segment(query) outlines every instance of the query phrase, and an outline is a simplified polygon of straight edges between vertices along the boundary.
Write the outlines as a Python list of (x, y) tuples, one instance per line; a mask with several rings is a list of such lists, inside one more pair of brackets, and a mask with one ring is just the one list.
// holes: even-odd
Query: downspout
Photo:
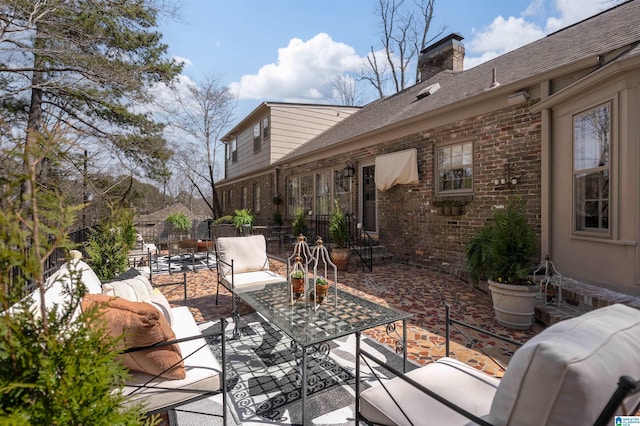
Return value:
[[(551, 206), (553, 193), (551, 188), (552, 176), (552, 154), (551, 147), (552, 131), (551, 108), (545, 108), (540, 111), (541, 117), (541, 254), (541, 261), (547, 254), (553, 259), (553, 254), (551, 251), (552, 243), (551, 239), (553, 223), (552, 224)], [(543, 101), (548, 96), (550, 89), (550, 83), (548, 80), (541, 83), (541, 97)]]

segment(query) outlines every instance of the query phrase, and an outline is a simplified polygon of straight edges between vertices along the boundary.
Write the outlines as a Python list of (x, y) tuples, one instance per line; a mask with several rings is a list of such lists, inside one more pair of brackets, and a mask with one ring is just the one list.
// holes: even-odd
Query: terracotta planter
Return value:
[(294, 295), (296, 298), (300, 296), (304, 291), (304, 278), (291, 278), (292, 291)]
[(488, 282), (492, 297), (495, 316), (498, 323), (509, 328), (522, 330), (527, 329), (533, 324), (535, 312), (534, 313), (538, 292), (537, 286), (530, 286), (516, 285), (500, 283), (490, 280)]
[(324, 285), (320, 284), (316, 284), (316, 295), (318, 299), (318, 303), (322, 303), (327, 296), (328, 294), (328, 288), (329, 288), (328, 284), (324, 284)]
[(340, 248), (334, 247), (331, 251), (330, 256), (331, 260), (336, 266), (338, 271), (347, 271), (349, 262), (351, 257), (351, 250), (347, 248)]

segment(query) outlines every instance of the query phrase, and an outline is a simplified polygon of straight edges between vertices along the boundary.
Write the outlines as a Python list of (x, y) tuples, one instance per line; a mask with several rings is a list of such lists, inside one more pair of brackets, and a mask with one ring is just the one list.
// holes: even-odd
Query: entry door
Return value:
[(362, 221), (364, 230), (371, 232), (377, 232), (376, 196), (375, 175), (375, 166), (373, 165), (362, 167)]

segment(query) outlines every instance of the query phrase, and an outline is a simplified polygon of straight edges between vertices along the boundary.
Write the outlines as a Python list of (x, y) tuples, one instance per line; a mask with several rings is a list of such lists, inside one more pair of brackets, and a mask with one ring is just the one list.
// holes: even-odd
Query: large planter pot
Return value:
[(537, 286), (532, 286), (516, 285), (501, 283), (490, 280), (488, 282), (492, 297), (495, 316), (498, 323), (509, 328), (522, 330), (527, 329), (533, 324), (535, 312), (534, 311), (538, 293)]
[(333, 247), (330, 253), (330, 257), (332, 262), (336, 265), (338, 271), (347, 271), (349, 262), (351, 257), (351, 250), (348, 248), (343, 248)]

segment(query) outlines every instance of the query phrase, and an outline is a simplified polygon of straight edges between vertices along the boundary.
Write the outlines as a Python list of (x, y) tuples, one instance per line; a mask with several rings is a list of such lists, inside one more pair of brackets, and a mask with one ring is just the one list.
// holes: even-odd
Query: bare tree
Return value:
[(227, 87), (222, 86), (215, 77), (210, 76), (200, 85), (190, 85), (185, 93), (174, 89), (176, 105), (171, 109), (172, 117), (170, 126), (186, 137), (175, 148), (176, 152), (174, 162), (180, 172), (180, 176), (186, 177), (206, 203), (210, 210), (213, 218), (219, 218), (222, 214), (222, 209), (217, 195), (215, 183), (221, 175), (220, 171), (222, 166), (217, 161), (217, 155), (222, 145), (219, 140), (225, 130), (233, 118), (233, 113), (236, 103), (236, 98)]
[[(428, 39), (435, 4), (435, 0), (415, 0), (411, 6), (403, 0), (380, 0), (375, 12), (380, 18), (382, 33), (380, 41), (380, 52), (371, 45), (371, 51), (367, 58), (367, 65), (358, 76), (360, 80), (368, 82), (373, 86), (381, 97), (386, 95), (388, 82), (392, 82), (394, 93), (398, 92), (406, 88), (411, 82), (408, 76), (409, 67), (420, 52), (429, 42), (439, 36), (444, 31), (444, 27), (434, 36)], [(420, 74), (416, 66), (415, 78), (416, 82)]]
[(336, 76), (331, 82), (331, 85), (334, 90), (335, 98), (341, 105), (350, 106), (355, 106), (361, 101), (357, 91), (356, 82), (356, 78), (350, 74), (341, 74)]

